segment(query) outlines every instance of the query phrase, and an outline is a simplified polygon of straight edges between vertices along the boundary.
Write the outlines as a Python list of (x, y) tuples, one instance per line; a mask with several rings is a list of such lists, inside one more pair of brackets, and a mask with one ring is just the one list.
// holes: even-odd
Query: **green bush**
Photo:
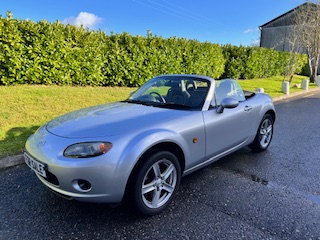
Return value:
[(226, 78), (228, 78), (243, 79), (246, 71), (246, 65), (248, 57), (248, 52), (250, 48), (248, 47), (241, 46), (239, 47), (228, 44), (228, 45), (223, 46), (223, 53), (226, 60), (225, 70), (223, 76)]
[(107, 35), (101, 31), (90, 31), (81, 27), (62, 24), (58, 21), (52, 24), (46, 21), (35, 22), (28, 20), (13, 19), (11, 14), (7, 13), (7, 18), (0, 18), (0, 84), (4, 85), (17, 84), (45, 84), (95, 86), (139, 86), (154, 75), (169, 73), (184, 73), (208, 75), (217, 78), (221, 76), (224, 70), (224, 59), (220, 45), (173, 37), (166, 39), (155, 36), (149, 33), (147, 37), (129, 35), (128, 33)]
[[(147, 36), (132, 36), (127, 33), (108, 35), (101, 31), (90, 31), (81, 27), (62, 24), (58, 21), (51, 23), (44, 20), (37, 22), (26, 20), (13, 19), (12, 14), (8, 12), (6, 18), (0, 17), (0, 85), (25, 84), (44, 84), (94, 86), (122, 86), (137, 87), (155, 75), (181, 73), (205, 75), (215, 78), (225, 77), (238, 78), (260, 78), (284, 74), (290, 58), (291, 54), (263, 48), (212, 44), (212, 43), (175, 37), (165, 38), (154, 36), (149, 32)], [(305, 55), (299, 55), (295, 65), (295, 72), (299, 74), (305, 69), (306, 59)]]
[(293, 73), (297, 74), (301, 74), (305, 73), (304, 69), (307, 64), (307, 56), (303, 54), (297, 54), (297, 59), (294, 58), (293, 53), (283, 52), (279, 52), (275, 50), (257, 47), (249, 47), (225, 45), (223, 47), (223, 51), (226, 62), (225, 70), (223, 74), (224, 77), (229, 77), (239, 79), (266, 78), (273, 76), (285, 75), (289, 63), (291, 63), (291, 68), (293, 69)]

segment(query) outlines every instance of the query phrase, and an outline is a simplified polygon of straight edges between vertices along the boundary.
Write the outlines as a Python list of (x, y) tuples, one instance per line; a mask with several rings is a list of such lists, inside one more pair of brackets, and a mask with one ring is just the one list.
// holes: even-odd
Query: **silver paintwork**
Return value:
[[(209, 83), (209, 89), (201, 108), (196, 110), (166, 108), (154, 106), (148, 106), (126, 102), (121, 102), (101, 105), (79, 110), (59, 117), (42, 126), (36, 133), (30, 136), (25, 146), (26, 152), (39, 161), (47, 165), (49, 172), (53, 173), (59, 181), (59, 186), (53, 185), (37, 174), (42, 183), (52, 190), (59, 193), (81, 201), (116, 203), (121, 201), (124, 195), (130, 174), (137, 163), (148, 150), (161, 143), (170, 143), (181, 150), (184, 156), (179, 159), (183, 167), (182, 172), (184, 176), (229, 154), (251, 143), (254, 139), (262, 119), (266, 112), (270, 111), (275, 112), (272, 100), (267, 94), (257, 93), (252, 97), (244, 101), (239, 102), (238, 106), (232, 109), (224, 109), (223, 113), (218, 113), (214, 105), (215, 91), (217, 81), (208, 77), (192, 75), (163, 75), (162, 78), (203, 79)], [(113, 146), (111, 150), (105, 154), (90, 158), (68, 158), (63, 155), (64, 150), (70, 145), (81, 142), (95, 142), (102, 141), (111, 142)], [(90, 182), (92, 186), (90, 191), (85, 192), (77, 190), (74, 184), (76, 179), (83, 179)], [(268, 129), (267, 123), (261, 131), (265, 135), (261, 139), (266, 141)]]

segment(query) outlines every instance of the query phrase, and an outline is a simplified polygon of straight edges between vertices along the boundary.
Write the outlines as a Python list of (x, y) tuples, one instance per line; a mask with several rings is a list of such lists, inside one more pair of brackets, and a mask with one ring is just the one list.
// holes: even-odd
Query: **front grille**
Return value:
[(45, 178), (41, 176), (42, 178), (43, 179), (48, 182), (56, 186), (59, 186), (59, 182), (56, 176), (52, 173), (48, 171), (47, 172), (47, 178)]

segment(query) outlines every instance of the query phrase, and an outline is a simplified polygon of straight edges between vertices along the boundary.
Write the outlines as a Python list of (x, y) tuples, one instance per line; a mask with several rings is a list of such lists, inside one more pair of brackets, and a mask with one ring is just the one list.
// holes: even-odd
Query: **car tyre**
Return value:
[(269, 146), (272, 140), (273, 135), (273, 131), (274, 127), (273, 128), (274, 122), (274, 120), (270, 114), (265, 114), (260, 124), (255, 138), (252, 144), (249, 145), (249, 146), (252, 150), (256, 152), (260, 152), (266, 150)]
[(180, 184), (181, 174), (181, 170), (179, 162), (177, 158), (173, 153), (166, 151), (161, 151), (155, 153), (148, 157), (141, 167), (136, 175), (134, 183), (132, 188), (133, 202), (137, 210), (144, 215), (150, 216), (158, 214), (168, 207), (174, 198)]

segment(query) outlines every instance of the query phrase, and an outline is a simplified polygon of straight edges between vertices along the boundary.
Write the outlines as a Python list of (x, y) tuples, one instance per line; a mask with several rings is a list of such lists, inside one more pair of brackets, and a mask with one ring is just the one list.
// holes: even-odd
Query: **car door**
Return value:
[[(242, 89), (239, 90), (239, 86), (236, 86), (236, 92), (241, 90), (242, 94), (233, 95), (224, 90), (222, 96), (218, 92), (218, 88), (216, 89), (215, 96), (216, 104), (213, 103), (211, 109), (203, 112), (203, 117), (205, 126), (206, 136), (206, 157), (209, 158), (222, 153), (244, 143), (252, 133), (254, 120), (257, 115), (258, 108), (254, 106), (253, 102), (249, 100), (245, 100)], [(230, 109), (225, 108), (221, 114), (216, 111), (221, 101), (225, 97), (231, 97), (235, 98), (240, 101), (238, 106), (234, 108)]]

